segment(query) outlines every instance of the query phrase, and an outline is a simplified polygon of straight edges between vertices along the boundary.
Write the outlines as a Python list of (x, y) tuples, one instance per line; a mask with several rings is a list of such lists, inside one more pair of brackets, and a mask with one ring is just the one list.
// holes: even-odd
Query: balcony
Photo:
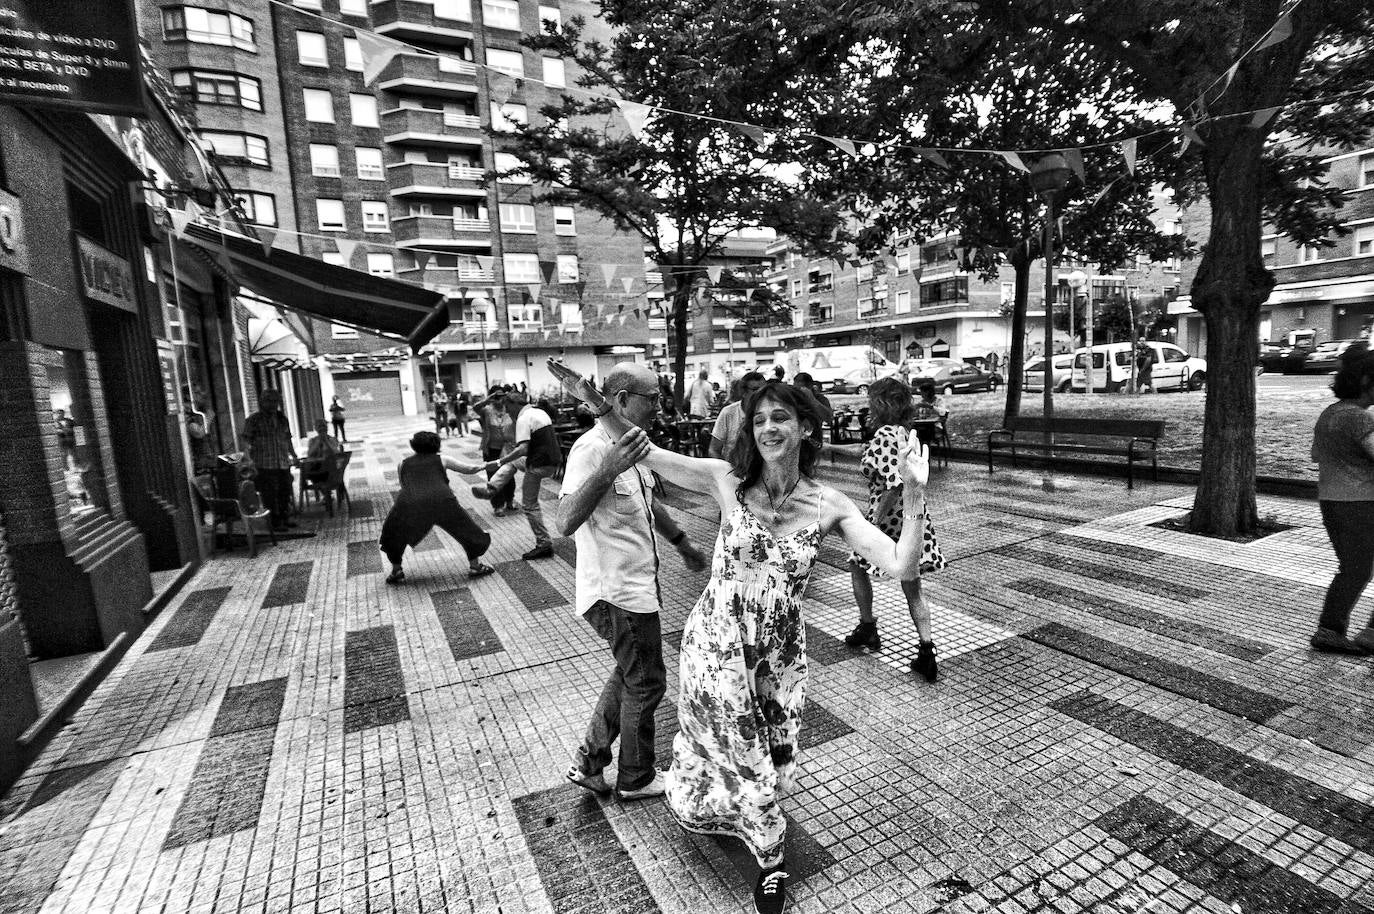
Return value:
[(415, 41), (426, 45), (443, 44), (458, 46), (470, 45), (473, 37), (471, 20), (447, 19), (435, 14), (435, 5), (430, 2), (417, 2), (413, 0), (374, 0), (370, 5), (370, 14), (374, 30), (380, 34), (404, 41)]
[(492, 231), (489, 220), (441, 216), (405, 216), (392, 219), (392, 232), (399, 247), (437, 247), (479, 249), (490, 248)]
[(471, 98), (477, 95), (476, 69), (473, 64), (458, 59), (444, 60), (431, 56), (403, 53), (397, 55), (383, 71), (378, 82), (378, 88), (396, 93), (451, 98)]
[(422, 270), (418, 268), (403, 268), (397, 271), (399, 277), (407, 281), (440, 291), (467, 287), (471, 293), (484, 290), (495, 283), (495, 270), (485, 270), (475, 267), (460, 266), (455, 268), (429, 266)]
[(466, 166), (441, 163), (401, 163), (388, 166), (390, 190), (391, 196), (404, 197), (413, 196), (432, 197), (460, 197), (486, 199), (487, 192), (482, 182), (486, 172), (482, 169)]
[(380, 121), (386, 143), (424, 146), (429, 147), (482, 147), (484, 140), (480, 120), (477, 116), (456, 114), (428, 109), (398, 108), (382, 112)]

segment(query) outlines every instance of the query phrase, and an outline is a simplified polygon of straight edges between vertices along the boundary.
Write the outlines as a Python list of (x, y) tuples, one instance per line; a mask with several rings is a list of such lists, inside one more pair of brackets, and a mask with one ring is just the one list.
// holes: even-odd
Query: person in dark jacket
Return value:
[(435, 432), (421, 431), (412, 436), (410, 444), (415, 453), (400, 463), (398, 473), (401, 489), (382, 526), (379, 546), (392, 564), (386, 583), (401, 584), (405, 579), (402, 561), (406, 547), (415, 547), (436, 526), (448, 533), (463, 547), (469, 561), (469, 578), (491, 574), (495, 570), (479, 560), (491, 544), (490, 534), (479, 527), (457, 500), (448, 484), (447, 471), (474, 475), (484, 470), (484, 465), (463, 463), (447, 455), (440, 455), (440, 438)]

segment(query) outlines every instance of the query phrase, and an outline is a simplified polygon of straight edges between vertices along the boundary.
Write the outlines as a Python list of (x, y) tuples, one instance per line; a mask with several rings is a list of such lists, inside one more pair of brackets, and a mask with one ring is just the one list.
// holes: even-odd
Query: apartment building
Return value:
[[(483, 390), (496, 382), (525, 382), (535, 391), (553, 386), (544, 358), (557, 354), (582, 371), (643, 354), (648, 342), (643, 261), (639, 241), (582, 208), (534, 204), (529, 183), (485, 178), (514, 164), (498, 133), (516, 122), (540, 124), (542, 105), (574, 78), (570, 62), (520, 48), (520, 37), (564, 16), (584, 15), (594, 35), (598, 24), (591, 3), (554, 0), (293, 0), (195, 0), (187, 3), (141, 0), (141, 26), (157, 62), (184, 92), (201, 135), (240, 194), (249, 221), (277, 231), (276, 246), (369, 273), (419, 284), (448, 294), (455, 323), (416, 358), (394, 340), (342, 325), (313, 320), (312, 351), (320, 356), (323, 397), (337, 393), (354, 416), (421, 412), (436, 381), (447, 389)], [(407, 46), (369, 83), (358, 30), (372, 31)], [(516, 77), (514, 93), (502, 102), (490, 92), (492, 72)]]
[[(1296, 244), (1267, 226), (1260, 245), (1263, 260), (1278, 281), (1261, 310), (1259, 340), (1282, 344), (1296, 334), (1311, 335), (1313, 342), (1368, 337), (1374, 324), (1374, 147), (1337, 153), (1328, 158), (1328, 183), (1345, 191), (1346, 201), (1340, 213), (1348, 234), (1333, 238), (1335, 247), (1321, 248)], [(1194, 352), (1205, 353), (1206, 333), (1204, 317), (1192, 308), (1191, 295), (1182, 295), (1170, 305), (1170, 313), (1177, 316), (1180, 339)], [(1185, 231), (1199, 243), (1205, 242), (1210, 228), (1210, 209), (1203, 200), (1183, 214)], [(1186, 265), (1183, 289), (1189, 289), (1198, 265), (1196, 260)]]

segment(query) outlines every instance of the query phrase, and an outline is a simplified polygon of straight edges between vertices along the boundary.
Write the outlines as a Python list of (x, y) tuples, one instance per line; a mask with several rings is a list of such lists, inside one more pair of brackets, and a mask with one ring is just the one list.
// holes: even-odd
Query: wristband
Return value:
[(675, 536), (669, 539), (670, 544), (676, 547), (686, 540), (686, 533), (680, 529)]

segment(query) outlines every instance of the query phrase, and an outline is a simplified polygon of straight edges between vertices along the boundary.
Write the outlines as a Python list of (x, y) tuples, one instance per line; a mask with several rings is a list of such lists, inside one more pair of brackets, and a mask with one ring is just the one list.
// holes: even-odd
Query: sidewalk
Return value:
[[(883, 652), (852, 654), (840, 641), (856, 621), (842, 548), (828, 540), (806, 601), (811, 672), (799, 792), (788, 799), (791, 911), (1374, 913), (1374, 692), (1369, 661), (1313, 655), (1305, 646), (1335, 564), (1313, 502), (1262, 497), (1261, 508), (1294, 528), (1244, 546), (1149, 527), (1190, 507), (1187, 488), (1061, 477), (1071, 491), (1044, 492), (1038, 474), (956, 463), (933, 478), (930, 506), (950, 567), (928, 578), (942, 678), (931, 686), (906, 671), (916, 640), (895, 583), (876, 586)], [(748, 911), (756, 868), (738, 845), (682, 833), (659, 800), (627, 805), (595, 800), (561, 778), (609, 667), (608, 651), (572, 612), (573, 542), (557, 541), (558, 558), (527, 563), (518, 556), (532, 544), (525, 520), (472, 509), (495, 536), (489, 559), (500, 573), (468, 583), (461, 549), (437, 531), (407, 561), (408, 584), (388, 588), (376, 542), (414, 422), (352, 423), (351, 508), (321, 522), (319, 537), (218, 555), (196, 576), (0, 805), (0, 912), (215, 911), (683, 912)], [(660, 766), (667, 764), (675, 721), (677, 643), (686, 615), (706, 582), (666, 550), (662, 583), (669, 692), (659, 717)], [(696, 543), (711, 548), (716, 509), (679, 494), (669, 500)], [(821, 479), (860, 499), (863, 483), (852, 466), (823, 464)], [(473, 454), (471, 437), (444, 442), (446, 453)]]

